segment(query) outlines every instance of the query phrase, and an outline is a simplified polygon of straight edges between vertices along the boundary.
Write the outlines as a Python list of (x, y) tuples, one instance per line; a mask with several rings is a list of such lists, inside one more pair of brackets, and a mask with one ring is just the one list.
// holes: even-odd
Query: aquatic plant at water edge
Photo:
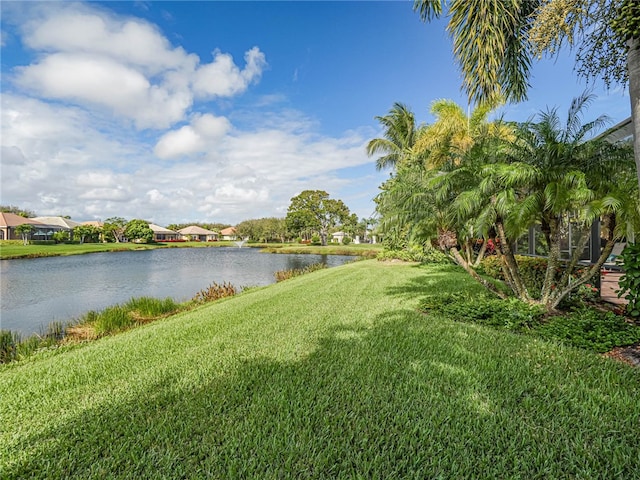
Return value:
[(198, 304), (201, 304), (236, 295), (238, 289), (230, 283), (224, 282), (221, 284), (214, 282), (206, 288), (200, 291), (193, 297), (192, 301)]
[(151, 319), (177, 312), (180, 308), (180, 305), (170, 298), (161, 299), (150, 297), (131, 298), (124, 306), (124, 307), (138, 316), (145, 319)]
[(277, 283), (291, 278), (313, 272), (319, 270), (327, 268), (326, 264), (322, 263), (315, 263), (301, 269), (289, 269), (277, 271), (274, 274)]
[(136, 324), (136, 321), (131, 313), (131, 311), (120, 305), (114, 305), (116, 306), (109, 307), (95, 315), (95, 319), (92, 323), (93, 326), (97, 335), (100, 336), (119, 331), (129, 328)]

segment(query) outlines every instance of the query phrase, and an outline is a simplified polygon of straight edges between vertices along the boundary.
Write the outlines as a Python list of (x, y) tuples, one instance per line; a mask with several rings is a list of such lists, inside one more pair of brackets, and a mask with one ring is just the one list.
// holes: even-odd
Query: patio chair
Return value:
[(602, 267), (605, 271), (621, 271), (621, 265), (616, 261), (620, 256), (626, 245), (626, 242), (619, 242), (614, 245), (611, 253), (605, 262)]

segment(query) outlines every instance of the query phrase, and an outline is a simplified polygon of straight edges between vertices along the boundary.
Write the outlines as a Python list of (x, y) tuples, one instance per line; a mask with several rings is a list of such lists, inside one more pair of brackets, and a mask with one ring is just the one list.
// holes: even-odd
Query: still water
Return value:
[(275, 282), (274, 272), (287, 269), (302, 268), (313, 263), (323, 262), (329, 266), (338, 266), (354, 258), (349, 256), (274, 254), (261, 253), (255, 248), (177, 248), (140, 251), (99, 253), (71, 256), (30, 259), (0, 260), (0, 328), (20, 332), (25, 335), (41, 332), (52, 321), (66, 321), (76, 318), (90, 310), (99, 310), (118, 303), (123, 303), (133, 297), (149, 296), (159, 298), (171, 297), (178, 301), (185, 301), (212, 283), (228, 282), (237, 287), (262, 286)]

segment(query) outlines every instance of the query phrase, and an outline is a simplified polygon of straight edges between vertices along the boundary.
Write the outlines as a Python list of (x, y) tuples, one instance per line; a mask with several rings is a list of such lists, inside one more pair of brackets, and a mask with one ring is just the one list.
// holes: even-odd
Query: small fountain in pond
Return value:
[(233, 242), (239, 247), (237, 248), (241, 248), (246, 242), (246, 240), (240, 240), (242, 241), (237, 241)]

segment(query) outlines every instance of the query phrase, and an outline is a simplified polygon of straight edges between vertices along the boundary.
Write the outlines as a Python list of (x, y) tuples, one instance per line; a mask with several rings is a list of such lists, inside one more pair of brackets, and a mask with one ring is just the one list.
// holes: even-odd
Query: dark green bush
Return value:
[(529, 305), (514, 298), (503, 300), (498, 298), (480, 295), (474, 297), (451, 294), (433, 296), (423, 302), (422, 308), (426, 311), (443, 314), (456, 321), (465, 321), (490, 326), (506, 328), (513, 331), (519, 331), (531, 329), (539, 322), (543, 315), (543, 310), (540, 306)]
[(377, 259), (382, 261), (387, 260), (394, 260), (394, 259), (411, 262), (446, 264), (451, 262), (447, 256), (441, 251), (430, 246), (412, 245), (407, 248), (396, 250), (386, 248), (377, 255)]
[(622, 317), (610, 312), (603, 312), (590, 308), (583, 308), (572, 311), (569, 315), (550, 317), (547, 321), (536, 328), (537, 333), (544, 338), (551, 339), (556, 339), (566, 344), (600, 353), (606, 352), (617, 346), (625, 346), (640, 342), (640, 326), (630, 323)]
[(344, 238), (343, 236), (342, 243), (344, 245), (350, 245), (348, 244), (352, 243), (352, 239), (350, 237), (346, 236)]
[(619, 297), (624, 296), (629, 302), (626, 308), (627, 313), (632, 317), (636, 318), (640, 317), (640, 243), (632, 244), (628, 242), (621, 255), (623, 261), (625, 273), (619, 280), (620, 290), (617, 292)]
[[(530, 294), (534, 298), (540, 298), (540, 294), (543, 286), (547, 267), (547, 259), (545, 258), (516, 255), (515, 257), (519, 268), (522, 279)], [(504, 280), (500, 257), (496, 255), (492, 255), (483, 259), (481, 263), (481, 271), (487, 275), (500, 280)]]
[(55, 240), (31, 240), (30, 239), (29, 244), (34, 245), (54, 245), (56, 244)]
[(320, 236), (317, 235), (313, 235), (311, 239), (311, 245), (312, 245), (316, 246), (321, 245), (321, 240)]

